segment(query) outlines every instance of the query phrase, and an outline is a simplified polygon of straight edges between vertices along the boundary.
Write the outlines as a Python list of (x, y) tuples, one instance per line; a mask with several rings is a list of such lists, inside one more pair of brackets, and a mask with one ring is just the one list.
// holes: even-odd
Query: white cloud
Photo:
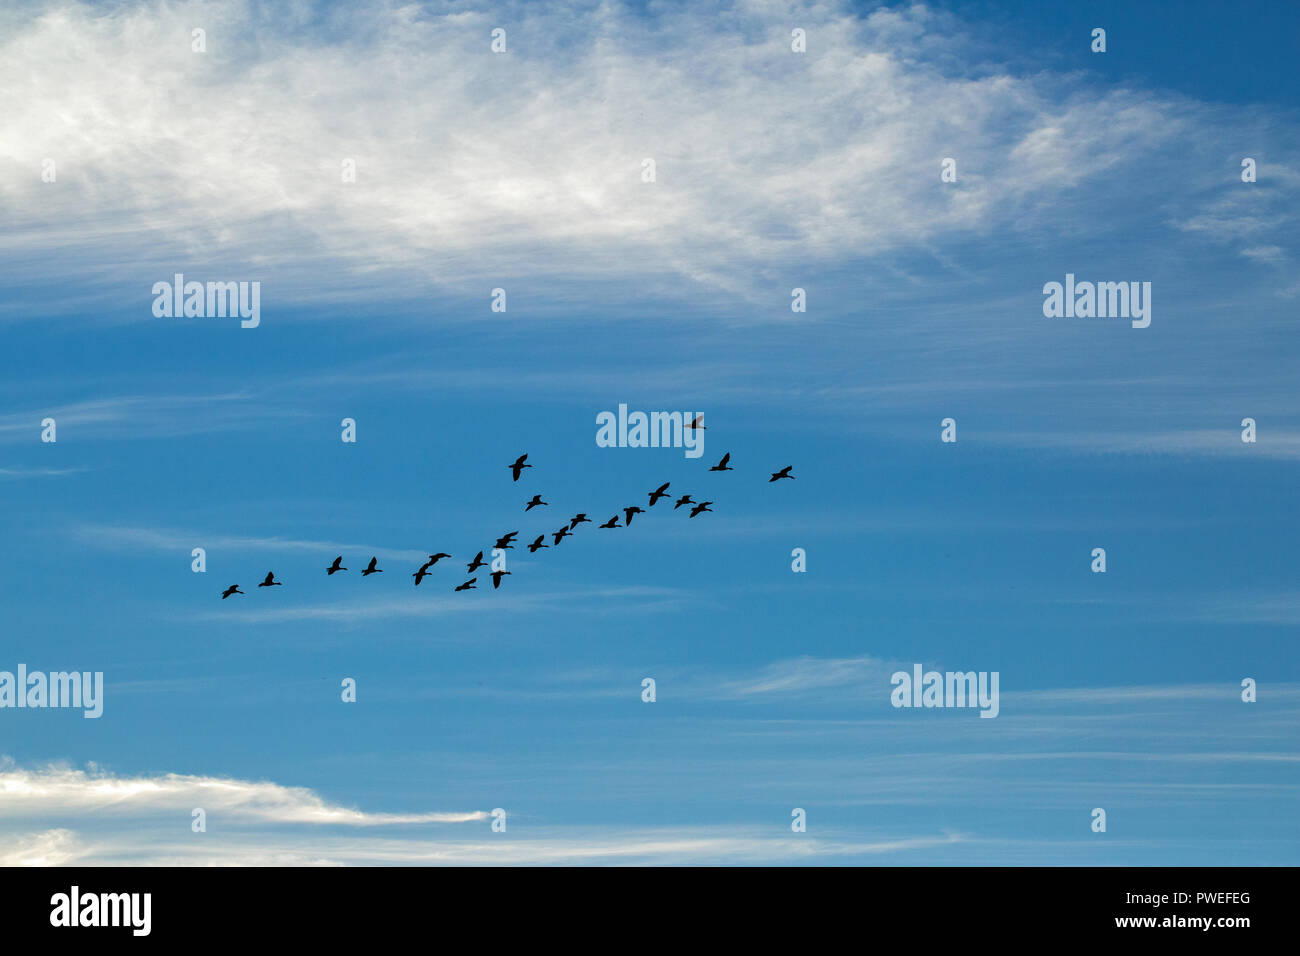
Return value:
[[(720, 29), (714, 10), (679, 5), (646, 19), (614, 4), (516, 4), (485, 12), (368, 5), (363, 9), (264, 8), (246, 3), (135, 3), (106, 8), (56, 1), (11, 11), (0, 49), (0, 86), (9, 92), (0, 124), (0, 207), (6, 222), (0, 256), (58, 248), (60, 276), (77, 260), (95, 277), (169, 278), (175, 268), (198, 278), (275, 277), (266, 299), (310, 301), (381, 282), (413, 294), (440, 286), (483, 295), (485, 278), (534, 274), (623, 278), (633, 272), (671, 292), (683, 278), (741, 296), (784, 280), (789, 264), (915, 247), (962, 231), (1050, 226), (1052, 201), (1091, 176), (1183, 147), (1210, 118), (1191, 101), (1118, 89), (1087, 89), (1080, 78), (1017, 74), (993, 65), (977, 76), (962, 68), (970, 26), (919, 5), (856, 16), (842, 6), (741, 2)], [(938, 162), (958, 157), (959, 184), (942, 188)], [(789, 51), (790, 22), (809, 31), (808, 53)], [(500, 24), (508, 29), (508, 53), (489, 52), (489, 31)], [(190, 30), (206, 28), (208, 52), (191, 52)], [(657, 183), (640, 182), (642, 158), (657, 161)], [(341, 183), (343, 160), (357, 161), (357, 183)], [(57, 182), (41, 182), (41, 163), (57, 162)], [(138, 293), (145, 318), (150, 298), (143, 284)]]
[(369, 813), (328, 803), (309, 789), (228, 778), (175, 774), (129, 777), (118, 776), (93, 767), (86, 770), (57, 766), (25, 771), (6, 758), (0, 761), (0, 821), (29, 818), (75, 817), (82, 814), (135, 817), (174, 812), (188, 819), (194, 807), (241, 822), (296, 824), (335, 824), (357, 827), (433, 823), (455, 823), (487, 819), (486, 811), (405, 814)]
[[(819, 859), (898, 854), (965, 843), (961, 834), (854, 837), (779, 836), (743, 828), (729, 828), (725, 836), (712, 827), (621, 827), (553, 828), (529, 826), (521, 832), (489, 833), (487, 812), (399, 814), (365, 812), (330, 804), (308, 789), (234, 779), (173, 774), (126, 777), (99, 771), (51, 767), (28, 772), (7, 761), (0, 766), (0, 866), (115, 865), (474, 865), (751, 863), (769, 861), (815, 862)], [(439, 831), (438, 838), (407, 830), (398, 836), (377, 835), (373, 829), (433, 823), (475, 823), (474, 836), (462, 827)], [(189, 833), (190, 810), (202, 805), (214, 825), (206, 833)], [(25, 828), (38, 821), (42, 829)]]

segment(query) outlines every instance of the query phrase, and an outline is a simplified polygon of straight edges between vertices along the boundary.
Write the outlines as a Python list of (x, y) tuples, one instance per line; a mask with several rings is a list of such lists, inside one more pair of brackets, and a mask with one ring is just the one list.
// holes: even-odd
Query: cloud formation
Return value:
[[(964, 67), (977, 29), (920, 4), (857, 15), (844, 4), (740, 2), (720, 29), (715, 11), (671, 4), (645, 17), (615, 4), (508, 4), (491, 12), (394, 4), (354, 8), (143, 2), (105, 8), (55, 0), (11, 10), (0, 47), (0, 83), (10, 94), (0, 125), (0, 209), (7, 223), (0, 258), (59, 248), (61, 269), (79, 259), (92, 282), (119, 277), (237, 269), (252, 278), (274, 271), (277, 297), (304, 303), (379, 284), (388, 292), (441, 288), (481, 295), (492, 276), (640, 277), (667, 290), (687, 284), (749, 297), (797, 264), (926, 247), (954, 235), (1059, 227), (1053, 205), (1093, 176), (1121, 177), (1128, 164), (1173, 155), (1231, 119), (1179, 96), (1090, 87), (1079, 75), (1019, 74), (1007, 66)], [(1181, 219), (1187, 232), (1221, 222), (1251, 250), (1271, 246), (1264, 211), (1277, 203), (1261, 193), (1248, 210), (1227, 199)], [(958, 157), (958, 185), (941, 189), (939, 161)], [(808, 32), (807, 53), (791, 52), (791, 23)], [(507, 52), (490, 52), (490, 32), (506, 29)], [(192, 50), (195, 28), (205, 29), (206, 53)], [(645, 159), (655, 162), (656, 182), (641, 181)], [(45, 161), (55, 161), (56, 182), (41, 181)], [(356, 182), (342, 181), (347, 161), (355, 162)], [(1096, 217), (1071, 229), (1103, 228)]]
[(55, 765), (35, 770), (23, 770), (6, 759), (0, 763), (0, 820), (83, 815), (138, 816), (175, 812), (187, 818), (194, 807), (245, 823), (334, 824), (359, 827), (478, 821), (488, 818), (485, 811), (408, 814), (369, 813), (328, 803), (309, 789), (228, 778), (175, 774), (129, 777), (118, 776), (93, 767), (83, 770)]

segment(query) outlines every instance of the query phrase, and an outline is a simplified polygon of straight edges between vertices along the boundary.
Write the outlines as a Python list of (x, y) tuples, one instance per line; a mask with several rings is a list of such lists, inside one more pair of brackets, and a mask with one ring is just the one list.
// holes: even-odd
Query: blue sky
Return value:
[[(1297, 137), (1294, 5), (1043, 4), (327, 6), (268, 13), (235, 4), (17, 4), (0, 15), (0, 206), (0, 370), (0, 599), (6, 611), (1, 669), (104, 671), (104, 717), (65, 710), (0, 710), (0, 860), (9, 863), (596, 863), (1295, 865), (1299, 696), (1293, 476), (1300, 452), (1295, 380)], [(455, 594), (466, 560), (510, 529), (527, 541), (582, 510), (600, 521), (663, 483), (717, 503), (696, 520), (662, 502), (623, 531), (583, 526), (557, 549), (511, 553), (503, 587)], [(889, 676), (912, 667), (1000, 672), (1001, 711), (892, 709)], [(151, 287), (179, 271), (191, 279), (261, 281), (261, 323), (153, 316)], [(1152, 283), (1152, 321), (1044, 318), (1042, 285), (1065, 277)], [(596, 447), (596, 415), (618, 407), (703, 413), (705, 452)], [(454, 555), (417, 589), (409, 572), (437, 549)], [(534, 466), (516, 485), (505, 466), (523, 451)], [(328, 579), (322, 569), (340, 552), (351, 572)], [(790, 52), (791, 28), (807, 30), (807, 53)], [(190, 571), (191, 548), (207, 549), (207, 573)], [(488, 50), (493, 27), (507, 30), (507, 53)], [(358, 680), (357, 703), (339, 700), (344, 676)], [(207, 833), (190, 832), (192, 808), (207, 809)], [(1107, 29), (1107, 53), (1088, 50), (1095, 26)], [(342, 418), (357, 420), (358, 442), (340, 442)], [(1107, 549), (1107, 573), (1089, 571), (1094, 547)], [(957, 182), (940, 182), (942, 158), (956, 158)], [(1242, 418), (1257, 420), (1258, 442), (1240, 441)], [(1239, 700), (1244, 677), (1258, 681), (1258, 702)], [(958, 442), (940, 443), (945, 417), (957, 419)], [(1258, 182), (1241, 182), (1242, 158), (1257, 160)], [(807, 290), (807, 313), (790, 311), (793, 287)], [(1107, 809), (1107, 832), (1091, 832), (1092, 808)], [(40, 441), (44, 417), (58, 421), (57, 443)], [(507, 832), (492, 832), (489, 811), (507, 810)], [(372, 553), (387, 573), (360, 579)], [(252, 587), (271, 568), (284, 588)], [(735, 472), (707, 472), (729, 450)], [(798, 480), (767, 483), (787, 463)]]

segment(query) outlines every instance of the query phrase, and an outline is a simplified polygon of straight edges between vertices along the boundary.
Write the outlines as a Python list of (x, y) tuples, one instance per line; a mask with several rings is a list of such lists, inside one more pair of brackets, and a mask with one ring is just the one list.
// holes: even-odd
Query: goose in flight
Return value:
[(426, 568), (435, 565), (440, 559), (453, 557), (449, 554), (444, 552), (440, 552), (435, 554), (431, 554), (428, 561), (425, 565)]
[(687, 424), (686, 427), (693, 430), (698, 429), (704, 429), (707, 427), (701, 424), (702, 419), (702, 415), (696, 415), (693, 421)]
[(498, 538), (494, 547), (502, 550), (509, 549), (513, 549), (512, 543), (517, 536), (519, 532), (511, 532)]
[(564, 537), (571, 536), (571, 533), (567, 527), (561, 527), (558, 531), (553, 533), (553, 544), (558, 545)]
[(502, 576), (510, 575), (512, 573), (507, 571), (498, 570), (490, 572), (493, 580), (493, 585), (494, 589), (499, 588), (500, 582)]
[(674, 506), (674, 510), (676, 510), (685, 504), (694, 504), (692, 497), (688, 494), (678, 499)]
[(525, 511), (527, 512), (536, 506), (548, 506), (549, 503), (541, 500), (540, 494), (535, 494), (530, 501), (526, 503)]
[(458, 592), (463, 590), (476, 589), (475, 583), (477, 579), (476, 577), (472, 577), (467, 581), (457, 586), (454, 590)]
[(576, 529), (577, 525), (581, 523), (592, 523), (585, 513), (577, 513), (571, 520), (569, 526), (570, 531)]
[(643, 509), (636, 506), (630, 506), (623, 509), (626, 517), (625, 524), (630, 527), (634, 514), (639, 513), (644, 513)]
[(415, 579), (415, 586), (419, 586), (424, 577), (429, 576), (430, 572), (427, 569), (428, 565), (424, 565), (412, 575)]
[(366, 569), (361, 572), (364, 577), (374, 573), (383, 573), (382, 569), (377, 569), (377, 557), (372, 556)]
[(514, 481), (518, 482), (522, 468), (531, 468), (532, 466), (524, 463), (528, 457), (527, 452), (517, 458), (512, 465), (508, 466), (512, 471)]
[(723, 456), (718, 464), (708, 470), (720, 472), (735, 470), (732, 468), (728, 467), (730, 453), (728, 452)]
[(483, 561), (483, 552), (481, 549), (474, 559), (467, 566), (467, 573), (473, 574), (477, 568), (487, 566), (487, 563)]
[(690, 517), (694, 517), (703, 512), (711, 512), (711, 509), (707, 506), (714, 502), (706, 501), (698, 504), (694, 507), (690, 513)]
[(544, 542), (545, 534), (543, 534), (536, 537), (536, 538), (532, 543), (527, 546), (530, 553), (535, 553), (536, 550), (549, 547), (542, 542)]
[(258, 587), (282, 586), (282, 582), (275, 581), (273, 572), (268, 572), (267, 576), (262, 582), (258, 584)]
[(349, 569), (341, 566), (341, 555), (335, 558), (331, 566), (326, 569), (328, 575), (332, 575), (339, 571), (345, 571)]
[(616, 528), (621, 527), (618, 523), (618, 515), (616, 514), (606, 522), (598, 526), (601, 528)]
[(667, 490), (671, 482), (664, 482), (659, 488), (654, 491), (649, 493), (649, 506), (653, 507), (661, 497), (668, 497)]
[(234, 594), (238, 594), (242, 595), (246, 593), (239, 590), (238, 583), (230, 586), (223, 592), (222, 597), (223, 600)]
[(769, 480), (769, 483), (777, 481), (783, 478), (788, 478), (793, 480), (794, 476), (789, 473), (793, 467), (789, 465), (781, 470), (772, 474)]

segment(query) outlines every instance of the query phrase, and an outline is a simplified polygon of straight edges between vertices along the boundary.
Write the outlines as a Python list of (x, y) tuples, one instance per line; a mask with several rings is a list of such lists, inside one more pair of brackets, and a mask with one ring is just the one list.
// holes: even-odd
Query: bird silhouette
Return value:
[(424, 577), (429, 576), (430, 572), (427, 571), (428, 565), (424, 565), (412, 575), (415, 579), (415, 586), (419, 586)]
[(223, 592), (222, 597), (223, 600), (234, 594), (238, 594), (242, 595), (246, 593), (239, 590), (238, 583), (230, 586)]
[(341, 566), (341, 556), (337, 556), (334, 560), (331, 566), (326, 569), (328, 575), (332, 575), (338, 571), (345, 571), (349, 569)]
[(598, 526), (601, 528), (616, 528), (621, 527), (618, 523), (618, 515), (616, 514), (606, 522)]
[(366, 569), (361, 572), (364, 577), (374, 573), (383, 573), (382, 570), (377, 568), (377, 558), (372, 556)]
[(567, 527), (561, 527), (558, 531), (553, 533), (553, 544), (558, 545), (564, 537), (571, 536), (571, 533)]
[(783, 478), (788, 478), (793, 480), (794, 476), (789, 473), (793, 467), (789, 465), (777, 472), (772, 474), (769, 480), (769, 483), (777, 481)]
[(649, 506), (653, 507), (660, 498), (668, 496), (667, 491), (671, 482), (664, 482), (659, 488), (654, 491), (649, 493)]
[(428, 561), (424, 567), (430, 567), (436, 564), (440, 559), (453, 557), (451, 554), (440, 552), (435, 554), (431, 554)]
[(579, 523), (592, 523), (585, 513), (578, 513), (570, 520), (569, 528), (571, 531), (575, 529)]
[(476, 589), (475, 583), (477, 579), (475, 576), (453, 589), (458, 592), (463, 590)]
[(483, 552), (481, 549), (474, 559), (467, 566), (467, 572), (473, 574), (477, 568), (487, 566), (487, 563), (483, 561)]
[(503, 550), (513, 548), (512, 542), (517, 536), (519, 532), (511, 532), (498, 538), (494, 547)]
[(522, 468), (531, 468), (531, 465), (524, 464), (528, 456), (526, 453), (517, 458), (512, 465), (508, 466), (512, 471), (514, 481), (518, 482)]
[(536, 537), (536, 538), (532, 543), (527, 546), (530, 553), (535, 553), (536, 550), (549, 547), (543, 543), (546, 534), (543, 534)]
[(731, 454), (728, 451), (722, 458), (717, 465), (711, 467), (709, 470), (721, 472), (735, 470), (727, 466)]
[(525, 512), (536, 506), (546, 506), (549, 504), (541, 500), (540, 494), (535, 494), (530, 501), (526, 503)]
[(685, 504), (694, 504), (692, 497), (688, 494), (678, 499), (674, 506), (674, 510), (676, 510)]
[(630, 506), (623, 509), (626, 518), (625, 522), (628, 527), (631, 524), (634, 514), (645, 512), (637, 506)]
[(707, 427), (699, 423), (702, 421), (702, 415), (696, 415), (693, 421), (687, 424), (686, 427), (693, 430), (698, 429), (704, 429)]
[(499, 570), (490, 572), (493, 580), (493, 585), (494, 589), (499, 588), (501, 577), (506, 576), (511, 574), (511, 572)]
[(690, 515), (692, 518), (703, 512), (707, 511), (711, 513), (711, 509), (707, 506), (714, 502), (706, 501), (698, 504), (691, 510)]
[(282, 582), (275, 581), (273, 580), (274, 576), (273, 572), (268, 572), (266, 578), (257, 587), (282, 586)]

